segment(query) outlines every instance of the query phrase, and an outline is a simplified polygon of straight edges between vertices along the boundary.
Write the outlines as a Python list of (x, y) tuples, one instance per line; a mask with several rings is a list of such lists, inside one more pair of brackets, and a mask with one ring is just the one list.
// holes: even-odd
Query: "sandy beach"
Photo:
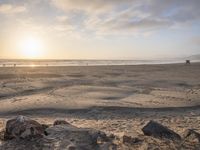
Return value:
[[(141, 128), (150, 120), (154, 120), (168, 127), (181, 135), (187, 129), (194, 129), (200, 133), (200, 63), (195, 63), (191, 65), (179, 64), (155, 65), (115, 66), (95, 66), (73, 67), (4, 67), (0, 68), (0, 128), (4, 128), (7, 120), (18, 115), (24, 115), (32, 118), (42, 123), (51, 124), (57, 119), (63, 119), (72, 124), (78, 127), (89, 128), (93, 128), (121, 137), (124, 135), (139, 136), (142, 134)], [(196, 149), (195, 145), (191, 143), (187, 143), (184, 147), (181, 147), (180, 143), (171, 144), (160, 141), (156, 141), (148, 138), (147, 141), (156, 148), (156, 144), (162, 149), (178, 149), (178, 147), (188, 149)], [(148, 143), (141, 145), (131, 146), (135, 149), (148, 149)], [(120, 149), (132, 149), (128, 146)]]

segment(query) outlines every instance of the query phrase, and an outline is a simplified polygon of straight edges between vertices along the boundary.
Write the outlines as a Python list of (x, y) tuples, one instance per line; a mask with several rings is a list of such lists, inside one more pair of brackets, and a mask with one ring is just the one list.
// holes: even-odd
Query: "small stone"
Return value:
[(3, 129), (1, 132), (0, 130), (0, 141), (3, 141), (4, 140), (4, 136), (5, 132)]
[(133, 138), (130, 136), (126, 136), (125, 134), (122, 138), (124, 144), (128, 143), (129, 144), (135, 144), (141, 142), (143, 141), (138, 138)]
[(51, 126), (46, 124), (41, 124), (44, 129), (46, 129)]
[(113, 140), (114, 139), (117, 137), (113, 134), (110, 134), (108, 137)]
[(105, 143), (99, 146), (99, 150), (117, 150), (117, 145), (113, 144), (113, 143), (112, 143), (109, 142)]
[(145, 127), (144, 126), (142, 130), (144, 134), (144, 135), (156, 137), (154, 138), (162, 138), (160, 139), (164, 138), (174, 140), (181, 140), (181, 139), (180, 135), (171, 130), (164, 126), (154, 121), (150, 121)]
[(42, 137), (44, 134), (44, 127), (36, 121), (34, 120), (32, 120), (23, 116), (19, 116), (14, 119), (8, 120), (6, 124), (6, 131), (4, 137), (5, 140), (16, 138), (24, 138), (38, 136)]
[(183, 135), (184, 139), (189, 141), (196, 142), (200, 143), (200, 133), (197, 132), (191, 129), (189, 129), (185, 131)]
[(67, 148), (67, 150), (76, 150), (77, 149), (75, 145), (70, 144)]
[(100, 131), (92, 130), (90, 132), (91, 136), (94, 141), (97, 141), (97, 143), (102, 143), (111, 141), (110, 140), (110, 139), (106, 134), (106, 133)]
[(63, 120), (56, 120), (53, 125), (55, 126), (56, 125), (70, 125), (67, 121)]

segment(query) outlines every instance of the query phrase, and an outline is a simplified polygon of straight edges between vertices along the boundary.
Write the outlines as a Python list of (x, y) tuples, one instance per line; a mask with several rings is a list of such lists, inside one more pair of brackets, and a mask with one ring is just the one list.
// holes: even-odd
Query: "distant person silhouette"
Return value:
[(186, 65), (190, 65), (191, 64), (190, 60), (186, 60)]

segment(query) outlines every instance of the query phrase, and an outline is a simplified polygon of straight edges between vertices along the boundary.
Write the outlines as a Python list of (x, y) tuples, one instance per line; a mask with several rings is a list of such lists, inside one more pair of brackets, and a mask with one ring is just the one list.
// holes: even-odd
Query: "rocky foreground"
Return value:
[(150, 121), (142, 128), (143, 134), (135, 137), (124, 135), (120, 137), (114, 134), (108, 135), (104, 132), (93, 129), (83, 128), (79, 128), (69, 123), (64, 120), (56, 120), (53, 125), (41, 124), (38, 122), (24, 116), (19, 116), (15, 118), (7, 121), (6, 125), (5, 130), (1, 131), (0, 138), (0, 149), (3, 150), (53, 150), (113, 150), (117, 149), (122, 150), (137, 150), (166, 149), (170, 150), (181, 149), (196, 150), (200, 149), (200, 134), (194, 130), (190, 129), (186, 130), (182, 135), (180, 135), (168, 128), (154, 121)]

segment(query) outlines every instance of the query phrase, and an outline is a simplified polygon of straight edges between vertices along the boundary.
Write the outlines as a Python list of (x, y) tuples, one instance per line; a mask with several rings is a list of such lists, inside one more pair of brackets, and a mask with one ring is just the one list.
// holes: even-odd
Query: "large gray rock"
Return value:
[(181, 140), (181, 139), (180, 135), (171, 130), (164, 126), (154, 121), (150, 121), (147, 125), (142, 128), (143, 133), (145, 134), (143, 135), (152, 136), (156, 138), (164, 138), (174, 140)]
[(41, 124), (34, 120), (32, 120), (26, 117), (22, 116), (19, 116), (15, 118), (7, 121), (6, 126), (6, 130), (4, 135), (4, 139), (6, 140), (16, 138), (31, 138), (37, 136), (43, 137), (45, 129), (44, 128)]
[(1, 150), (8, 150), (6, 149), (15, 150), (28, 150), (26, 149), (35, 150), (64, 150), (101, 150), (101, 146), (105, 146), (106, 142), (101, 144), (97, 142), (99, 137), (100, 138), (107, 139), (104, 133), (92, 129), (78, 128), (71, 125), (63, 124), (59, 125), (57, 125), (50, 127), (46, 129), (47, 135), (47, 136), (40, 137), (34, 138), (29, 138), (21, 139), (17, 138), (10, 140), (7, 141), (2, 145), (0, 147)]
[[(79, 128), (72, 125), (64, 121), (56, 121), (53, 126), (48, 127), (44, 130), (44, 125), (41, 125), (37, 122), (33, 120), (28, 119), (22, 116), (18, 117), (8, 121), (6, 127), (6, 136), (7, 140), (0, 144), (0, 150), (8, 150), (6, 149), (14, 150), (51, 150), (88, 150), (105, 150), (110, 148), (115, 147), (111, 142), (110, 138), (103, 132), (92, 129), (84, 128)], [(46, 134), (43, 136), (39, 136), (44, 134), (45, 131)]]
[[(46, 130), (48, 136), (44, 138), (46, 138), (46, 140), (52, 140), (53, 145), (51, 147), (59, 149), (68, 149), (69, 147), (69, 145), (74, 145), (69, 149), (76, 147), (76, 150), (80, 150), (89, 149), (87, 150), (97, 149), (98, 145), (97, 140), (102, 137), (101, 136), (104, 138), (105, 134), (104, 134), (101, 132), (90, 129), (80, 128), (75, 127), (71, 125), (66, 124), (62, 124), (60, 125), (56, 125), (47, 129)], [(57, 143), (56, 145), (54, 144)]]

